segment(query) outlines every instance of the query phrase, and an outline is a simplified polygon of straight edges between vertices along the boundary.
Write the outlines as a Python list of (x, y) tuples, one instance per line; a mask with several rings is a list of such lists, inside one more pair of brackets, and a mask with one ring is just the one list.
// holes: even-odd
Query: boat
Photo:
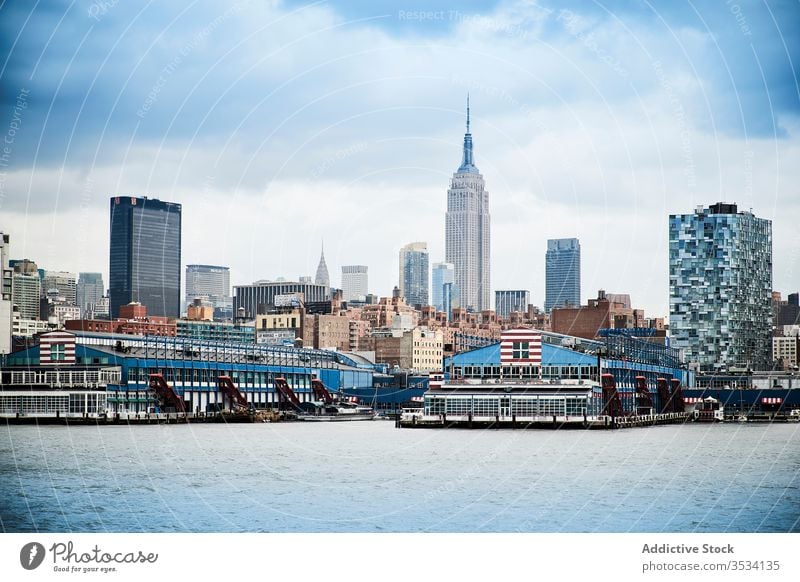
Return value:
[(329, 404), (319, 401), (303, 403), (303, 408), (306, 413), (298, 415), (297, 420), (316, 422), (345, 421), (374, 420), (376, 415), (375, 411), (372, 407), (350, 403), (340, 402), (342, 403)]
[(692, 412), (692, 420), (699, 422), (724, 422), (724, 407), (718, 399), (709, 396), (696, 403), (693, 411)]
[(788, 416), (787, 419), (788, 422), (800, 422), (800, 409), (793, 409)]

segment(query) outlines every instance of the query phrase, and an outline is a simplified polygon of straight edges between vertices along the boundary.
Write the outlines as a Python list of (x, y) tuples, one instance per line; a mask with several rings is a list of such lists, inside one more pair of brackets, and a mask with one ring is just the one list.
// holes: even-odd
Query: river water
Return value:
[(800, 532), (800, 424), (744, 424), (665, 426), (613, 431), (535, 430), (396, 429), (391, 421), (217, 425), (212, 424), (96, 427), (18, 426), (0, 428), (0, 528), (7, 532), (658, 532)]

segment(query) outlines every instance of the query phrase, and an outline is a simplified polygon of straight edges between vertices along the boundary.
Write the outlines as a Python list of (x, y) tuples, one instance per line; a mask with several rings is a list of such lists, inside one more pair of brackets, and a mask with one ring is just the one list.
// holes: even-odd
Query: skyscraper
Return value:
[(42, 295), (44, 296), (57, 290), (57, 295), (63, 298), (68, 305), (77, 305), (77, 278), (74, 273), (55, 271), (45, 271), (42, 287)]
[[(23, 259), (15, 263), (12, 275), (13, 279), (12, 302), (16, 305), (20, 318), (31, 320), (40, 320), (40, 311), (42, 291), (42, 283), (36, 263), (29, 260)], [(43, 319), (48, 319), (46, 312)]]
[(432, 303), (437, 311), (445, 312), (444, 289), (445, 283), (454, 283), (454, 266), (450, 263), (443, 262), (433, 263), (431, 281), (432, 279)]
[(770, 220), (755, 217), (751, 212), (739, 212), (735, 204), (718, 203), (706, 208), (699, 206), (693, 214), (669, 215), (670, 332), (673, 346), (683, 350), (688, 362), (697, 362), (701, 370), (710, 371), (736, 368), (767, 369), (771, 352), (772, 233)]
[(130, 197), (111, 197), (110, 204), (110, 277), (109, 286), (111, 318), (119, 317), (119, 307), (134, 301), (146, 306), (148, 315), (176, 317), (180, 316), (181, 250), (181, 205), (154, 199)]
[(508, 318), (512, 312), (526, 312), (529, 302), (529, 292), (526, 290), (497, 290), (495, 293), (495, 310), (498, 317)]
[(324, 255), (324, 245), (321, 250), (321, 254), (320, 259), (316, 273), (315, 280), (315, 284), (319, 285), (323, 285), (328, 288), (330, 288), (330, 279), (329, 274)]
[(368, 293), (368, 267), (363, 265), (349, 265), (341, 267), (342, 274), (341, 279), (342, 297), (343, 301), (363, 300)]
[(230, 271), (228, 267), (212, 265), (196, 264), (186, 266), (186, 303), (190, 304), (196, 298), (205, 297), (215, 309), (223, 309), (228, 310), (232, 309), (232, 302), (230, 280)]
[(415, 242), (401, 247), (399, 255), (399, 287), (401, 295), (409, 305), (428, 305), (429, 291), (428, 293), (429, 260), (427, 244), (423, 242)]
[(91, 273), (81, 272), (78, 278), (76, 296), (76, 304), (81, 310), (83, 318), (88, 313), (95, 311), (95, 307), (100, 301), (105, 293), (105, 289), (103, 279), (101, 273)]
[(463, 147), (462, 163), (451, 179), (448, 191), (446, 221), (446, 261), (454, 265), (454, 279), (459, 291), (461, 307), (473, 311), (479, 311), (490, 308), (490, 221), (488, 193), (485, 189), (484, 178), (474, 164), (472, 137), (470, 130), (470, 114), (468, 97), (466, 128)]
[(549, 313), (553, 308), (567, 305), (574, 306), (581, 306), (581, 278), (580, 244), (577, 238), (567, 239), (552, 239), (547, 241), (546, 264), (546, 278), (545, 311)]

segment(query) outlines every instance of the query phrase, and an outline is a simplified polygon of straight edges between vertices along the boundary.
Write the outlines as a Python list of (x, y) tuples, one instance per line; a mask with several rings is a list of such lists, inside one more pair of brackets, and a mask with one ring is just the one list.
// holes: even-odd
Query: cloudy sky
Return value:
[(475, 158), (489, 188), (492, 219), (492, 288), (528, 288), (536, 305), (544, 302), (544, 255), (547, 238), (579, 237), (582, 245), (582, 297), (593, 297), (598, 289), (627, 294), (650, 315), (668, 314), (667, 219), (670, 213), (690, 212), (698, 205), (728, 200), (774, 222), (774, 288), (785, 293), (800, 288), (800, 96), (798, 85), (800, 6), (797, 1), (603, 2), (414, 0), (346, 2), (136, 2), (129, 0), (37, 2), (7, 0), (0, 5), (1, 82), (0, 229), (12, 235), (12, 258), (30, 258), (47, 269), (108, 272), (108, 200), (114, 194), (144, 195), (183, 204), (183, 262), (230, 265), (234, 283), (314, 274), (323, 238), (333, 285), (339, 285), (341, 264), (368, 264), (371, 292), (387, 295), (397, 282), (397, 250), (410, 241), (427, 241), (433, 262), (444, 259), (444, 219), (448, 181), (460, 162), (466, 94), (471, 96)]

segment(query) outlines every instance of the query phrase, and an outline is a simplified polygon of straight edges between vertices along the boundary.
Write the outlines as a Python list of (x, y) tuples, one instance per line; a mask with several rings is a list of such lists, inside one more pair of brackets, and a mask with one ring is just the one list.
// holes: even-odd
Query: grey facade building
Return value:
[(551, 239), (547, 241), (547, 249), (545, 261), (546, 276), (545, 302), (544, 307), (547, 314), (554, 308), (568, 305), (576, 307), (581, 305), (581, 253), (579, 240), (575, 237), (565, 239)]
[(718, 203), (706, 208), (700, 207), (692, 214), (669, 215), (669, 230), (670, 334), (673, 346), (682, 349), (688, 362), (698, 364), (702, 371), (722, 371), (738, 368), (765, 369), (770, 365), (772, 313), (771, 304), (772, 282), (772, 226), (770, 220), (758, 218), (750, 212), (739, 212), (735, 204)]
[(426, 242), (415, 242), (401, 247), (399, 255), (399, 288), (401, 296), (405, 298), (407, 305), (428, 305), (429, 295), (429, 257)]
[(79, 273), (77, 285), (76, 296), (77, 305), (81, 310), (83, 318), (88, 313), (93, 313), (97, 311), (96, 308), (105, 294), (105, 287), (101, 273), (88, 273)]
[(71, 305), (77, 305), (77, 278), (74, 273), (55, 271), (45, 271), (42, 289), (42, 296), (54, 295), (56, 290), (59, 297), (63, 298), (65, 303)]
[(474, 164), (472, 136), (470, 132), (469, 103), (468, 99), (466, 129), (463, 148), (462, 163), (452, 177), (447, 196), (446, 229), (446, 261), (454, 265), (454, 279), (459, 291), (461, 307), (474, 312), (490, 309), (490, 227), (489, 194), (485, 187), (484, 178)]
[(214, 308), (230, 309), (232, 305), (230, 278), (230, 271), (228, 267), (214, 265), (195, 264), (186, 266), (186, 303), (190, 304), (196, 298), (207, 298)]
[(275, 305), (275, 297), (281, 295), (302, 294), (304, 303), (323, 302), (329, 300), (329, 286), (316, 284), (279, 281), (258, 281), (250, 285), (234, 285), (234, 299), (233, 303), (234, 313), (238, 313), (239, 308), (243, 308), (247, 318), (254, 318), (259, 314), (265, 313)]
[(364, 300), (368, 294), (368, 267), (364, 265), (348, 265), (341, 267), (341, 277), (342, 299), (345, 301), (354, 301)]
[[(32, 320), (37, 320), (41, 318), (42, 288), (42, 279), (36, 264), (30, 260), (25, 259), (15, 262), (12, 277), (12, 303), (16, 306), (21, 319)], [(43, 318), (47, 319), (46, 312)]]
[(530, 303), (530, 295), (528, 290), (497, 290), (495, 293), (495, 310), (498, 317), (508, 318), (512, 312), (526, 312), (528, 304)]
[(433, 263), (431, 278), (431, 296), (432, 304), (439, 312), (445, 312), (444, 287), (445, 284), (454, 282), (454, 265), (446, 262)]
[(109, 291), (111, 318), (119, 317), (119, 307), (134, 301), (146, 306), (148, 315), (175, 317), (180, 316), (181, 284), (181, 221), (182, 209), (180, 204), (145, 198), (118, 196), (110, 199), (110, 236)]

